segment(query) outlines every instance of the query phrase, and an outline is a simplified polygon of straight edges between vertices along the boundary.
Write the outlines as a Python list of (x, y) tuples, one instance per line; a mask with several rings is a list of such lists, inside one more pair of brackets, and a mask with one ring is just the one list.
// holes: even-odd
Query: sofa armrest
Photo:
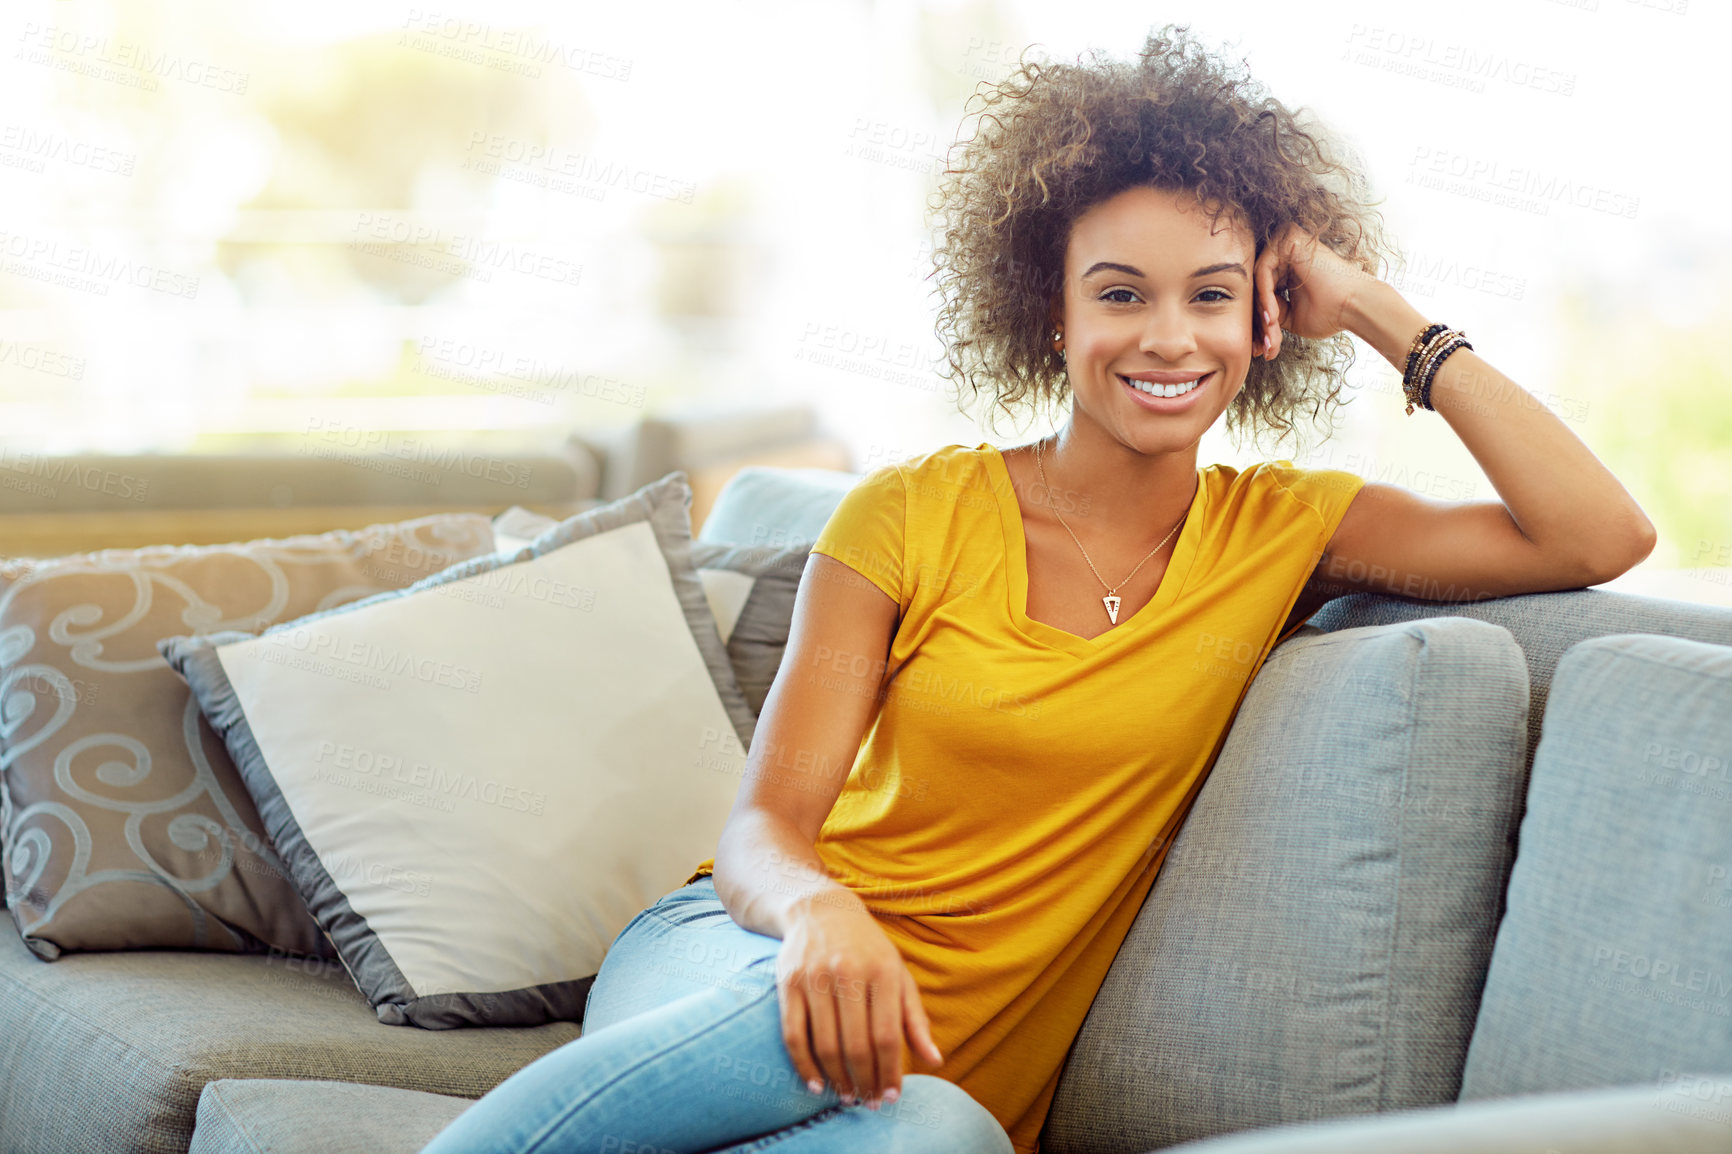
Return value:
[(1168, 1147), (1162, 1154), (1593, 1154), (1723, 1154), (1732, 1148), (1732, 1073), (1713, 1075), (1681, 1075), (1659, 1086), (1642, 1085), (1486, 1099), (1440, 1107), (1257, 1129)]

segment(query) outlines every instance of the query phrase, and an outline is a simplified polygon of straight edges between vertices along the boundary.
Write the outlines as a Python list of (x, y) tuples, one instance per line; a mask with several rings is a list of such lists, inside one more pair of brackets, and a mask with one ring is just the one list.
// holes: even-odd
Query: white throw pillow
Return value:
[[(700, 561), (697, 571), (723, 643), (728, 643), (734, 627), (756, 584), (756, 575), (730, 569), (705, 567)], [(507, 556), (514, 555), (541, 535), (561, 524), (553, 518), (518, 506), (512, 506), (492, 520), (497, 552)], [(701, 555), (732, 556), (732, 552), (719, 546), (693, 542), (694, 561)]]
[(753, 723), (691, 561), (689, 484), (678, 471), (619, 501), (567, 519), (514, 554), (480, 557), (413, 585), (253, 635), (231, 633), (168, 639), (160, 650), (191, 684), (206, 715), (228, 746), (301, 895), (385, 1023), (429, 1026), (537, 1024), (554, 1019), (580, 1020), (587, 991), (613, 939), (639, 911), (686, 879), (692, 859), (715, 846), (737, 790)]

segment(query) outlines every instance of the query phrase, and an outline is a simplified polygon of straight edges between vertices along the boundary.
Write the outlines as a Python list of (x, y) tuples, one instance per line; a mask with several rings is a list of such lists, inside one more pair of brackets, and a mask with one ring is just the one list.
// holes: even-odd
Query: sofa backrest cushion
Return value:
[(790, 633), (793, 610), (803, 570), (815, 541), (806, 539), (782, 548), (770, 546), (734, 546), (695, 541), (692, 547), (692, 561), (697, 570), (738, 682), (754, 717), (758, 716), (778, 672)]
[(1732, 1074), (1732, 648), (1654, 635), (1626, 634), (1576, 644), (1559, 662), (1534, 763), (1508, 896), (1463, 1077), (1462, 1099), (1657, 1082), (1680, 1072)]
[(1440, 1104), (1454, 1100), (1514, 847), (1527, 703), (1527, 678), (1520, 650), (1504, 629), (1464, 618), (1441, 618), (1297, 637), (1276, 648), (1247, 691), (1236, 720), (1073, 1046), (1042, 1139), (1049, 1154), (1105, 1149), (1148, 1149), (1250, 1127)]
[(815, 542), (845, 493), (861, 480), (864, 475), (823, 469), (756, 466), (741, 469), (725, 485), (698, 531), (697, 541), (715, 544), (785, 548), (801, 542)]
[(1593, 589), (1580, 589), (1513, 596), (1477, 602), (1430, 602), (1371, 593), (1352, 594), (1331, 600), (1312, 616), (1303, 630), (1329, 631), (1446, 615), (1475, 618), (1508, 629), (1524, 653), (1529, 670), (1530, 692), (1528, 756), (1524, 776), (1539, 745), (1542, 721), (1554, 671), (1563, 654), (1582, 640), (1611, 634), (1634, 633), (1667, 635), (1732, 646), (1732, 607)]

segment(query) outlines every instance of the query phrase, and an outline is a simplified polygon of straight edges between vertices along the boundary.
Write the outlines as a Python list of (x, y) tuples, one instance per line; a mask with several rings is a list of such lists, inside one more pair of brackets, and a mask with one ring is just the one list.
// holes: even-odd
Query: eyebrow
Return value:
[[(1083, 280), (1103, 271), (1116, 271), (1138, 277), (1145, 277), (1144, 273), (1135, 267), (1115, 262), (1102, 261), (1094, 264), (1081, 276)], [(1242, 278), (1247, 276), (1242, 263), (1226, 262), (1203, 267), (1192, 273), (1189, 279), (1194, 279), (1222, 272), (1237, 272)]]

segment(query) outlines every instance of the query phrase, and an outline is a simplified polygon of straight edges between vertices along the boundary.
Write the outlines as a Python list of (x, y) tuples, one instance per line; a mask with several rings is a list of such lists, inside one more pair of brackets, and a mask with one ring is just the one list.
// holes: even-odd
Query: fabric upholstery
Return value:
[[(736, 675), (754, 717), (759, 715), (785, 651), (796, 595), (813, 540), (798, 541), (786, 547), (733, 545), (700, 540), (693, 542), (692, 558)], [(559, 524), (555, 520), (517, 507), (494, 519), (495, 536), (503, 539), (508, 532), (524, 543)], [(731, 509), (741, 490), (725, 500)]]
[(697, 541), (707, 543), (782, 548), (816, 540), (844, 494), (863, 479), (862, 474), (823, 469), (746, 467), (729, 479), (699, 530)]
[(497, 551), (515, 554), (536, 537), (560, 524), (558, 519), (515, 505), (492, 518), (492, 525)]
[(4, 770), (5, 887), (14, 918), (33, 950), (48, 960), (64, 951), (156, 947), (241, 951), (267, 947), (329, 955), (325, 941), (283, 871), (227, 752), (202, 717), (187, 686), (157, 653), (156, 641), (188, 630), (258, 629), (403, 586), (494, 549), (490, 523), (479, 514), (448, 514), (359, 530), (218, 546), (158, 546), (0, 565), (0, 769)]
[(0, 927), (0, 1150), (30, 1154), (179, 1154), (187, 1148), (202, 1086), (218, 1078), (317, 1078), (381, 1084), (467, 1098), (478, 1097), (532, 1060), (581, 1034), (573, 1022), (532, 1028), (432, 1032), (384, 1028), (341, 966), (311, 958), (184, 951), (130, 951), (69, 954), (51, 966), (30, 955), (11, 926)]
[(0, 461), (0, 513), (69, 513), (102, 510), (164, 509), (169, 510), (317, 508), (367, 505), (386, 507), (487, 507), (519, 502), (573, 509), (599, 494), (602, 462), (576, 437), (538, 452), (494, 455), (358, 429), (340, 423), (304, 429), (298, 450), (231, 453), (165, 453), (52, 456), (10, 451)]
[(1732, 1070), (1732, 647), (1644, 634), (1623, 634), (1583, 641), (1567, 652), (1557, 666), (1520, 832), (1520, 845), (1463, 1079), (1462, 1099), (1650, 1082), (1680, 1070)]
[(1047, 1154), (1156, 1147), (1238, 1129), (1453, 1101), (1513, 850), (1528, 693), (1520, 651), (1502, 628), (1461, 618), (1440, 618), (1314, 635), (1277, 646), (1251, 685), (1230, 733), (1075, 1041), (1042, 1138)]
[(206, 1084), (198, 1102), (197, 1124), (188, 1154), (416, 1154), (469, 1105), (471, 1100), (394, 1088), (331, 1081), (245, 1080), (224, 1079)]
[[(812, 542), (799, 542), (786, 547), (727, 546), (699, 541), (693, 544), (693, 560), (708, 588), (726, 578), (737, 577), (750, 583), (745, 590), (730, 597), (731, 620), (724, 634), (729, 658), (753, 716), (759, 715), (781, 663), (788, 639), (795, 601)], [(719, 600), (720, 589), (712, 593), (712, 608)]]
[(205, 715), (225, 740), (301, 893), (385, 1023), (437, 1027), (528, 1024), (581, 1017), (585, 996), (610, 942), (641, 909), (684, 879), (692, 845), (713, 845), (731, 809), (753, 723), (689, 557), (689, 488), (678, 471), (617, 502), (569, 519), (511, 556), (485, 556), (402, 590), (292, 622), (256, 638), (232, 632), (168, 640), (162, 650), (193, 686)]
[(1274, 1127), (1169, 1147), (1166, 1154), (1723, 1154), (1732, 1147), (1732, 1076), (1683, 1075), (1665, 1083), (1594, 1091), (1525, 1096), (1513, 1099), (1400, 1111), (1381, 1117)]
[(1330, 600), (1311, 617), (1304, 630), (1328, 631), (1448, 615), (1478, 619), (1507, 629), (1523, 650), (1529, 673), (1531, 697), (1528, 719), (1528, 753), (1523, 772), (1524, 782), (1537, 748), (1554, 669), (1565, 652), (1582, 640), (1614, 633), (1635, 632), (1667, 635), (1732, 646), (1732, 608), (1595, 589), (1582, 589), (1513, 596), (1476, 602), (1438, 602), (1366, 593), (1352, 594)]

